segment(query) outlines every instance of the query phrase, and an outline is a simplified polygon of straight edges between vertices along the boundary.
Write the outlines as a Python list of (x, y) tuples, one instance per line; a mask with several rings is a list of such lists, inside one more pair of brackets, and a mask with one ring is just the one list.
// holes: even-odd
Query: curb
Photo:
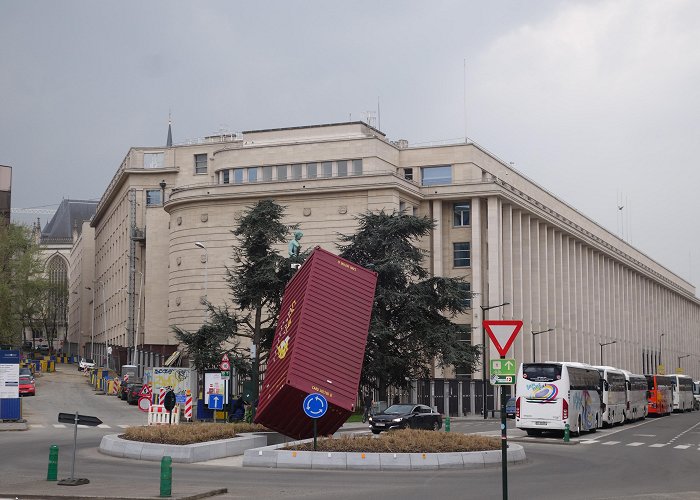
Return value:
[[(65, 499), (67, 498), (72, 499), (107, 500), (151, 500), (154, 498), (161, 498), (156, 496), (144, 497), (124, 497), (84, 495), (54, 495), (16, 494), (7, 494), (3, 493), (3, 498), (10, 498), (33, 499), (42, 500)], [(221, 489), (210, 490), (205, 492), (194, 494), (181, 496), (175, 495), (168, 497), (177, 500), (196, 500), (220, 495), (228, 493), (228, 488), (219, 488)]]
[[(410, 470), (477, 469), (496, 466), (501, 463), (501, 450), (474, 452), (440, 453), (376, 453), (295, 451), (282, 449), (290, 443), (245, 450), (243, 460), (243, 467), (307, 469), (338, 470)], [(507, 451), (508, 463), (520, 463), (527, 460), (522, 445), (512, 444)], [(295, 443), (311, 442), (307, 439)]]
[(149, 461), (160, 461), (163, 456), (171, 456), (173, 463), (192, 463), (233, 456), (241, 455), (245, 450), (267, 445), (268, 439), (266, 435), (250, 434), (242, 434), (236, 438), (184, 445), (172, 445), (134, 441), (122, 439), (116, 434), (110, 434), (103, 437), (98, 449), (100, 453), (120, 458), (125, 458)]

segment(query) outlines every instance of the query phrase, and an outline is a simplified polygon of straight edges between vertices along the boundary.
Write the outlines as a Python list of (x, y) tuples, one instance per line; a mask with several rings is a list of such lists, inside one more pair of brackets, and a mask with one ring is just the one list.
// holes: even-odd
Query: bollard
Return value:
[(570, 442), (570, 428), (568, 423), (565, 424), (564, 437), (564, 442)]
[(48, 469), (47, 476), (47, 481), (57, 481), (57, 471), (58, 461), (59, 447), (56, 445), (51, 445), (50, 448)]
[(445, 432), (450, 432), (450, 417), (448, 414), (445, 419)]
[(161, 462), (160, 489), (160, 497), (171, 497), (172, 481), (172, 460), (170, 456), (163, 456)]

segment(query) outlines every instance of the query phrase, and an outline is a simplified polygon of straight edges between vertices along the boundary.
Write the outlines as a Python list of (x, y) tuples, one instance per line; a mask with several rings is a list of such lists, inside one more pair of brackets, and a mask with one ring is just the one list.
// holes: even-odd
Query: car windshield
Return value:
[(399, 404), (397, 405), (393, 405), (388, 407), (383, 413), (390, 414), (403, 414), (412, 412), (414, 405)]
[(31, 378), (29, 377), (20, 377), (19, 382), (21, 384), (30, 384), (31, 382)]
[(88, 359), (83, 360), (87, 363), (94, 363), (93, 359), (87, 358)]

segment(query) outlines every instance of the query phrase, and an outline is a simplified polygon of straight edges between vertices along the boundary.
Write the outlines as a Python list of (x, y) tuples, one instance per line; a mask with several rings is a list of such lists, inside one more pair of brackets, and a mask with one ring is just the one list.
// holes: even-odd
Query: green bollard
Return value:
[(570, 428), (568, 423), (565, 424), (564, 437), (564, 442), (570, 442)]
[(57, 471), (58, 461), (59, 447), (56, 445), (51, 445), (50, 448), (48, 469), (47, 476), (47, 481), (57, 481)]
[(172, 460), (170, 456), (163, 456), (161, 462), (160, 489), (160, 497), (171, 497), (172, 481)]
[(445, 419), (445, 432), (450, 432), (450, 417), (448, 414)]

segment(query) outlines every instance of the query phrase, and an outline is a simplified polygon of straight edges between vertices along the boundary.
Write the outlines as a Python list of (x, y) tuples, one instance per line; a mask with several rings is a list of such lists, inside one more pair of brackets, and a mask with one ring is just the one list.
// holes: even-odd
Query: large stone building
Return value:
[[(601, 344), (616, 342), (605, 347), (605, 363), (638, 372), (652, 372), (660, 363), (674, 370), (678, 361), (693, 377), (700, 377), (700, 303), (692, 285), (562, 201), (474, 143), (411, 147), (404, 140), (389, 141), (382, 132), (361, 122), (254, 131), (210, 137), (189, 144), (130, 149), (100, 201), (91, 224), (94, 230), (95, 325), (104, 325), (106, 342), (122, 346), (175, 344), (170, 325), (196, 330), (204, 318), (203, 295), (216, 304), (228, 299), (224, 268), (232, 263), (233, 229), (245, 209), (260, 198), (271, 198), (287, 207), (287, 222), (301, 225), (304, 247), (319, 245), (334, 252), (338, 233), (351, 234), (356, 226), (355, 216), (368, 210), (404, 210), (436, 220), (435, 230), (419, 244), (429, 253), (425, 264), (436, 275), (462, 277), (470, 284), (463, 298), (471, 309), (456, 321), (465, 325), (464, 341), (482, 344), (482, 308), (510, 303), (488, 311), (489, 318), (523, 319), (525, 325), (511, 352), (518, 362), (533, 359), (533, 338), (538, 360), (573, 360), (598, 364)], [(432, 367), (435, 378), (481, 379), (481, 370), (468, 374)], [(84, 260), (90, 252), (86, 244), (81, 254)], [(531, 335), (552, 328), (551, 334)], [(489, 357), (498, 357), (492, 348)]]

